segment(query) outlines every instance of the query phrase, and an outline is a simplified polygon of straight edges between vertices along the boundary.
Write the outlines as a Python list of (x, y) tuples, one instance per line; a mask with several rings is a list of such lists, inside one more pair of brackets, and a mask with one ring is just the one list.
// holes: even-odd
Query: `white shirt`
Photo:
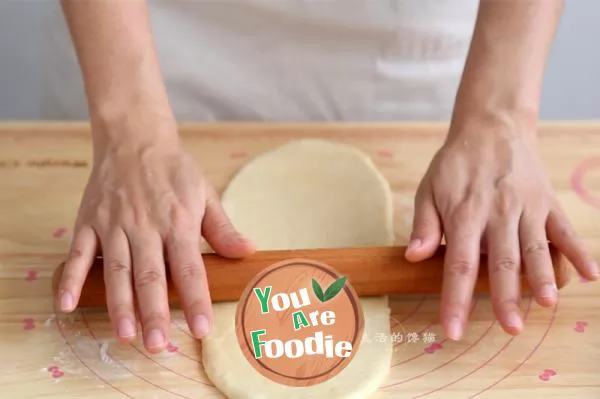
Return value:
[[(450, 117), (476, 18), (479, 0), (163, 0), (150, 0), (151, 22), (162, 71), (173, 109), (179, 121), (232, 121), (291, 121), (446, 120)], [(46, 119), (85, 119), (87, 114), (81, 76), (61, 10), (57, 7), (56, 12), (49, 22), (44, 66), (42, 111)]]

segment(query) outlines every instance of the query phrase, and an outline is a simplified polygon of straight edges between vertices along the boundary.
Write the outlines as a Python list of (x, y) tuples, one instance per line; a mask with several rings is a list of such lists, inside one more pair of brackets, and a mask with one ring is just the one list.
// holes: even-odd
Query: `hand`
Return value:
[(548, 244), (548, 239), (558, 248), (584, 277), (595, 280), (598, 276), (597, 266), (582, 244), (561, 207), (545, 174), (535, 146), (533, 135), (515, 134), (505, 127), (480, 124), (478, 129), (451, 130), (447, 140), (437, 153), (418, 188), (415, 201), (414, 226), (406, 256), (409, 261), (419, 261), (432, 255), (439, 246), (443, 235), (446, 242), (443, 289), (441, 299), (441, 320), (447, 336), (457, 341), (462, 336), (468, 317), (482, 249), (487, 252), (489, 265), (491, 298), (494, 312), (504, 330), (511, 334), (517, 334), (524, 327), (519, 307), (519, 277), (521, 261), (526, 265), (528, 281), (537, 302), (543, 306), (553, 306), (557, 300), (557, 292)]
[(98, 251), (103, 255), (108, 314), (117, 336), (128, 343), (136, 337), (136, 312), (140, 318), (145, 346), (148, 351), (156, 353), (162, 350), (169, 341), (170, 319), (164, 263), (168, 261), (173, 281), (178, 291), (187, 322), (193, 335), (198, 338), (205, 336), (211, 327), (212, 319), (211, 302), (200, 247), (202, 234), (215, 252), (227, 257), (242, 257), (253, 252), (252, 244), (236, 231), (222, 208), (217, 194), (202, 175), (192, 157), (183, 150), (178, 140), (156, 140), (143, 143), (124, 143), (95, 145), (94, 166), (81, 202), (69, 255), (59, 287), (59, 306), (62, 311), (69, 312), (75, 310), (85, 278)]

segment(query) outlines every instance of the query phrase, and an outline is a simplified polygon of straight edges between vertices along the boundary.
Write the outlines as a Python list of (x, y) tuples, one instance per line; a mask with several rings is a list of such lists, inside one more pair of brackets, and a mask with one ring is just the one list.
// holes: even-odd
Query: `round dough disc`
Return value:
[[(321, 140), (302, 140), (292, 142), (254, 159), (239, 172), (230, 183), (223, 195), (224, 208), (240, 232), (254, 241), (259, 250), (341, 247), (381, 246), (393, 244), (392, 205), (390, 188), (369, 157), (349, 146)], [(384, 297), (361, 298), (365, 321), (363, 340), (352, 362), (335, 377), (318, 385), (302, 388), (287, 386), (273, 382), (260, 374), (248, 363), (238, 345), (235, 332), (236, 303), (220, 303), (214, 305), (214, 324), (210, 335), (203, 339), (203, 362), (206, 373), (217, 388), (229, 398), (275, 399), (316, 398), (368, 398), (384, 380), (389, 370), (393, 348), (390, 340), (376, 340), (376, 334), (382, 333), (388, 336), (390, 331), (388, 298)]]

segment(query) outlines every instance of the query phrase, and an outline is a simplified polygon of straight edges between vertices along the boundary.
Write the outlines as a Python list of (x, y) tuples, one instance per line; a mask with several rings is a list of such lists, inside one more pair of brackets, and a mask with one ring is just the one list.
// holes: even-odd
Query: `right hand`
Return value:
[[(58, 291), (58, 306), (64, 312), (71, 312), (76, 308), (83, 284), (97, 253), (102, 253), (104, 260), (104, 274), (108, 313), (115, 333), (123, 341), (130, 342), (137, 336), (136, 312), (140, 320), (146, 349), (153, 353), (160, 352), (169, 343), (170, 321), (165, 265), (167, 261), (191, 332), (197, 338), (205, 337), (212, 325), (212, 306), (200, 250), (202, 235), (215, 252), (226, 257), (237, 258), (252, 254), (254, 246), (235, 229), (223, 209), (217, 194), (200, 171), (191, 155), (185, 152), (173, 126), (173, 131), (160, 139), (154, 139), (134, 140), (135, 135), (124, 132), (112, 137), (128, 137), (117, 142), (104, 139), (94, 145), (94, 165), (79, 208), (70, 250)], [(94, 137), (105, 137), (95, 133)]]

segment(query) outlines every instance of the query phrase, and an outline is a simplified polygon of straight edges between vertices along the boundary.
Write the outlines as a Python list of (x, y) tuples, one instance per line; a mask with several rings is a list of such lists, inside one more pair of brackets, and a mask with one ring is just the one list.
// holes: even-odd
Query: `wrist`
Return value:
[(520, 100), (524, 97), (518, 93), (507, 93), (503, 95), (490, 94), (483, 96), (464, 93), (458, 95), (452, 119), (449, 135), (474, 135), (501, 134), (513, 138), (521, 137), (535, 140), (536, 129), (539, 115), (539, 106), (537, 101), (528, 99)]
[(109, 78), (95, 80), (89, 79), (86, 85), (89, 111), (95, 140), (125, 143), (145, 142), (155, 140), (174, 140), (178, 138), (175, 119), (168, 100), (168, 96), (157, 66), (149, 57), (139, 61), (135, 56), (136, 61), (129, 61), (126, 68), (119, 69)]
[(140, 148), (151, 146), (158, 146), (166, 149), (178, 147), (180, 142), (176, 121), (169, 107), (138, 103), (120, 108), (116, 107), (108, 113), (106, 108), (92, 111), (90, 116), (92, 131), (92, 139), (95, 153), (104, 153), (108, 151), (116, 151), (120, 149), (124, 151), (136, 151)]

